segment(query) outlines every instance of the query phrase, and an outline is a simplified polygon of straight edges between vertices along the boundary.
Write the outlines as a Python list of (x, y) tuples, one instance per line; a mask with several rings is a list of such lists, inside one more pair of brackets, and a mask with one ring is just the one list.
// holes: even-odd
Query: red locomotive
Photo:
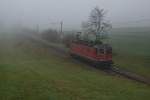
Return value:
[(80, 40), (76, 40), (72, 42), (70, 48), (70, 55), (74, 57), (77, 57), (85, 59), (91, 62), (95, 65), (97, 66), (95, 67), (106, 68), (110, 68), (112, 63), (113, 63), (112, 60), (112, 47), (108, 44), (104, 44), (101, 42), (97, 43), (95, 42), (91, 42)]

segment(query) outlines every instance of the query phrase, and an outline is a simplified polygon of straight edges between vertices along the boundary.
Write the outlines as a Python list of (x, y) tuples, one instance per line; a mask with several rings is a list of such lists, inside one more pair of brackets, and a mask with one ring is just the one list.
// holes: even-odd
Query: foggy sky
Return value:
[(9, 25), (7, 24), (13, 25), (15, 24), (19, 26), (21, 25), (24, 26), (29, 26), (36, 27), (37, 23), (41, 27), (45, 28), (54, 26), (52, 27), (59, 28), (58, 23), (61, 21), (65, 22), (64, 23), (64, 29), (79, 29), (82, 21), (86, 21), (86, 20), (89, 16), (90, 10), (97, 6), (104, 9), (107, 13), (107, 17), (106, 19), (110, 21), (114, 27), (125, 26), (135, 24), (140, 24), (144, 26), (150, 25), (150, 0), (0, 0), (0, 22), (1, 26), (2, 24)]

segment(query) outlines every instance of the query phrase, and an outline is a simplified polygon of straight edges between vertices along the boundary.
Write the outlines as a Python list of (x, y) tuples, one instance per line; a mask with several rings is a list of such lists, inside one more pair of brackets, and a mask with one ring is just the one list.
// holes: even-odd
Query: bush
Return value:
[(63, 39), (63, 43), (68, 47), (70, 47), (71, 42), (75, 39), (75, 35), (71, 34), (65, 34)]
[(43, 32), (42, 32), (41, 36), (43, 36), (41, 37), (51, 42), (59, 42), (60, 38), (59, 33), (55, 30), (49, 29)]

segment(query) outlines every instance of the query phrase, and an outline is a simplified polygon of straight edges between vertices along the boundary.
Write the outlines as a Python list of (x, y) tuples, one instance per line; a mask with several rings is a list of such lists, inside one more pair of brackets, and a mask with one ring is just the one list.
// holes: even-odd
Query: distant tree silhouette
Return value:
[(45, 39), (51, 42), (59, 42), (60, 37), (58, 32), (56, 30), (48, 29), (49, 30), (44, 30), (46, 31), (42, 32), (41, 36)]
[(82, 24), (83, 30), (86, 34), (87, 32), (87, 36), (89, 34), (94, 34), (96, 37), (96, 41), (100, 41), (103, 37), (104, 39), (104, 35), (108, 30), (109, 29), (112, 27), (111, 24), (110, 24), (106, 21), (105, 21), (104, 17), (105, 19), (105, 14), (106, 14), (104, 10), (105, 9), (101, 9), (97, 7), (95, 7), (91, 12), (89, 18), (90, 19), (86, 22), (83, 22)]

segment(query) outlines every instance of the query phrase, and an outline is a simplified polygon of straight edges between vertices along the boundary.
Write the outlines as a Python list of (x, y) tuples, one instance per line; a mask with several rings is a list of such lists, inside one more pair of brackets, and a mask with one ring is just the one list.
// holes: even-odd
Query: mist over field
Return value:
[(57, 29), (59, 28), (58, 24), (63, 20), (64, 24), (63, 28), (66, 30), (77, 30), (81, 29), (81, 22), (86, 21), (86, 20), (89, 16), (90, 11), (96, 6), (101, 7), (99, 8), (105, 9), (106, 13), (106, 20), (107, 20), (112, 24), (114, 28), (119, 27), (149, 27), (150, 25), (150, 18), (149, 7), (150, 1), (148, 0), (0, 0), (0, 27), (4, 29), (12, 28), (17, 27), (22, 28), (20, 27), (25, 27), (36, 28), (38, 24), (40, 28), (40, 29), (44, 29), (52, 27), (52, 28)]
[(150, 0), (0, 0), (0, 100), (150, 100), (150, 21)]

